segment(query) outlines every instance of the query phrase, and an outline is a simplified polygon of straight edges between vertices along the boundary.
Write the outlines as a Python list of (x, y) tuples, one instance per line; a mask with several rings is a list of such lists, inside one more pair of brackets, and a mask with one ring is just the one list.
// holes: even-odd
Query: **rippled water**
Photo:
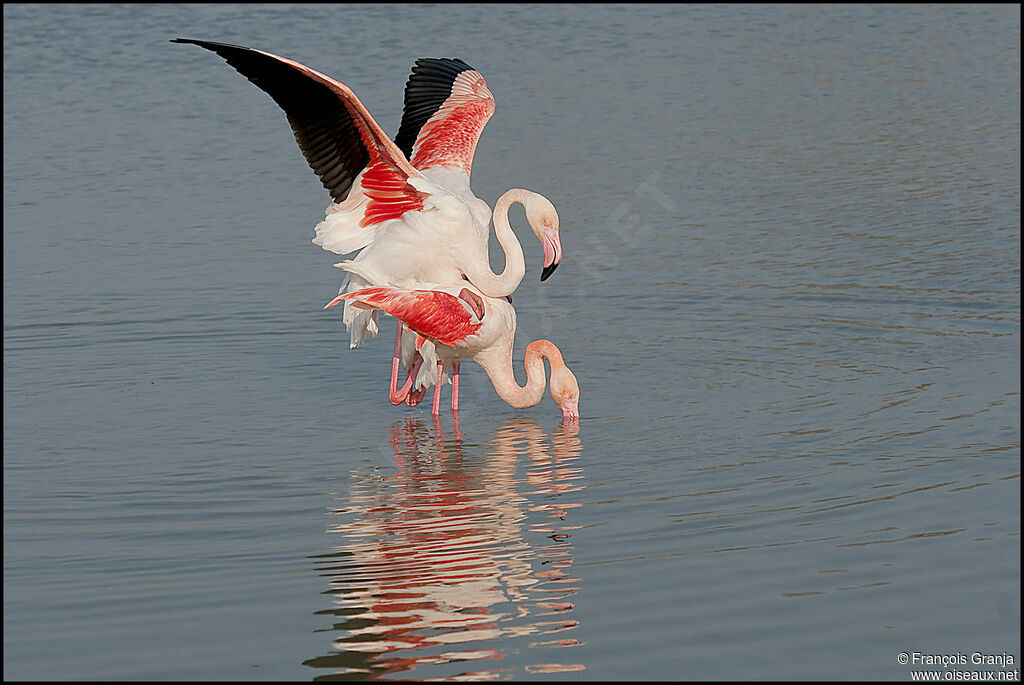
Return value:
[[(1020, 666), (1020, 15), (1017, 6), (584, 6), (4, 5), (4, 677), (10, 679), (910, 679), (899, 653), (1009, 655)], [(391, 319), (380, 340), (351, 351), (338, 314), (320, 309), (341, 283), (335, 257), (308, 242), (329, 198), (304, 163), (277, 105), (211, 53), (166, 41), (179, 36), (234, 42), (289, 56), (348, 83), (388, 132), (396, 130), (407, 69), (420, 56), (460, 56), (483, 73), (498, 103), (474, 159), (474, 191), (490, 203), (509, 187), (526, 187), (552, 198), (560, 214), (565, 261), (549, 281), (538, 283), (540, 251), (525, 238), (527, 276), (514, 298), (519, 318), (515, 354), (539, 336), (556, 341), (582, 384), (581, 423), (563, 426), (550, 399), (527, 411), (508, 408), (475, 365), (464, 365), (459, 420), (387, 403)]]
[(578, 426), (560, 427), (549, 442), (543, 430), (533, 419), (509, 419), (498, 428), (491, 443), (466, 450), (464, 435), (456, 428), (445, 438), (440, 422), (409, 419), (391, 429), (394, 471), (383, 472), (379, 466), (354, 470), (350, 487), (329, 512), (341, 521), (328, 531), (336, 537), (336, 551), (315, 557), (320, 575), (328, 580), (334, 607), (321, 613), (333, 617), (336, 637), (330, 654), (304, 662), (311, 667), (363, 678), (407, 674), (427, 666), (460, 665), (447, 673), (484, 679), (497, 678), (507, 671), (501, 662), (510, 648), (528, 653), (527, 673), (562, 673), (586, 670), (584, 663), (534, 662), (546, 651), (559, 660), (558, 649), (580, 646), (573, 611), (580, 580), (573, 575), (573, 532), (580, 527), (566, 521), (580, 504), (577, 494), (582, 488)]

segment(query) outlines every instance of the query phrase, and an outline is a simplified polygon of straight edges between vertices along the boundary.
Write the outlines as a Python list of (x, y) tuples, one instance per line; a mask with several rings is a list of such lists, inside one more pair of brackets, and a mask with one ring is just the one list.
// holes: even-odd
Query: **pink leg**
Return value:
[[(426, 393), (426, 388), (410, 389), (405, 401), (408, 406), (416, 406), (424, 397)], [(407, 386), (411, 386), (423, 362), (422, 356), (417, 355), (417, 359), (413, 369), (410, 373), (410, 377), (407, 381)]]
[(401, 343), (403, 324), (399, 321), (397, 324), (394, 347), (392, 367), (389, 388), (389, 399), (393, 405), (399, 404), (405, 400), (405, 395), (409, 392), (405, 389), (405, 394), (400, 393), (396, 393), (397, 380), (400, 361)]
[(452, 412), (457, 418), (459, 401), (459, 385), (460, 361), (456, 359), (452, 363)]
[[(418, 355), (416, 361), (409, 371), (407, 378), (402, 388), (396, 391), (392, 390), (389, 396), (390, 401), (396, 405), (405, 401), (408, 405), (410, 400), (417, 392), (421, 400), (423, 390), (415, 391), (411, 390), (414, 381), (423, 362), (423, 358)], [(418, 399), (409, 406), (414, 406), (420, 399)]]
[(432, 413), (435, 417), (439, 415), (439, 405), (442, 385), (441, 380), (443, 368), (443, 363), (440, 361), (437, 362), (438, 372), (438, 379), (435, 385), (435, 389), (433, 397)]
[(459, 427), (459, 416), (457, 412), (453, 412), (453, 435), (456, 440), (461, 440), (463, 437)]

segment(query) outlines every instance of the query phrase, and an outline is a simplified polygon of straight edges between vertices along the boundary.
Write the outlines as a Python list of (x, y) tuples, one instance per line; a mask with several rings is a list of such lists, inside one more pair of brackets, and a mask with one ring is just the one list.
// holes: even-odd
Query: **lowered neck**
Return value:
[(486, 364), (479, 360), (487, 373), (498, 395), (513, 408), (533, 407), (541, 401), (547, 382), (543, 361), (546, 357), (553, 368), (565, 365), (558, 348), (548, 340), (537, 340), (527, 346), (524, 362), (527, 375), (527, 386), (520, 386), (515, 379), (510, 351), (494, 364)]

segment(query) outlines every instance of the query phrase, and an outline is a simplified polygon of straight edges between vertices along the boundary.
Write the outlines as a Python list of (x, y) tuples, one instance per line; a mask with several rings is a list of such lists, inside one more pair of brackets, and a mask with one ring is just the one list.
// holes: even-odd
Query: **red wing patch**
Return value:
[(452, 86), (452, 93), (440, 108), (423, 126), (414, 144), (411, 162), (416, 169), (423, 170), (436, 166), (460, 166), (469, 176), (476, 146), (484, 127), (495, 110), (494, 100), (482, 76), (476, 70), (459, 73)]
[(392, 166), (379, 160), (367, 167), (361, 179), (363, 192), (369, 200), (363, 216), (359, 223), (362, 227), (401, 217), (406, 211), (420, 211), (423, 207), (423, 195), (406, 182), (406, 177), (400, 173)]
[(379, 287), (364, 289), (343, 295), (341, 299), (352, 299), (383, 310), (399, 319), (415, 332), (449, 346), (454, 345), (477, 332), (483, 324), (474, 322), (471, 315), (456, 297), (442, 291), (422, 290), (407, 290), (395, 288)]

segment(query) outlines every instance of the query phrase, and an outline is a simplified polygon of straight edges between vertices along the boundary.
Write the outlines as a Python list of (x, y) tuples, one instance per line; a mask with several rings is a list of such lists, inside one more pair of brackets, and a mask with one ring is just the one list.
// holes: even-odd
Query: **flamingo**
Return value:
[[(333, 199), (315, 230), (314, 244), (339, 255), (361, 250), (357, 258), (334, 264), (350, 274), (340, 290), (356, 291), (370, 285), (414, 288), (426, 282), (468, 282), (490, 297), (510, 296), (526, 273), (522, 248), (508, 221), (508, 211), (515, 202), (523, 205), (532, 231), (542, 243), (544, 258), (541, 280), (547, 280), (561, 261), (558, 215), (551, 202), (539, 194), (515, 188), (502, 194), (491, 213), (486, 203), (473, 195), (469, 184), (473, 155), (483, 128), (494, 112), (494, 100), (481, 74), (460, 59), (418, 59), (406, 84), (403, 117), (393, 143), (348, 86), (293, 60), (243, 46), (178, 37), (170, 42), (196, 45), (215, 53), (269, 95), (285, 112), (302, 153)], [(350, 348), (360, 347), (368, 333), (372, 337), (378, 333), (376, 311), (362, 312), (346, 304), (343, 319), (350, 333)], [(505, 254), (505, 267), (500, 275), (492, 272), (488, 257), (489, 223), (492, 213), (496, 236)], [(403, 327), (397, 327), (389, 396), (394, 404), (403, 399), (394, 393)]]
[[(357, 309), (382, 310), (397, 318), (416, 335), (417, 348), (432, 342), (437, 360), (438, 381), (435, 385), (432, 414), (436, 416), (439, 412), (442, 373), (445, 366), (451, 367), (452, 385), (451, 404), (453, 415), (458, 413), (458, 382), (460, 360), (469, 358), (482, 366), (499, 396), (513, 408), (526, 408), (540, 403), (547, 381), (542, 359), (547, 359), (551, 367), (549, 392), (566, 419), (578, 420), (580, 391), (576, 377), (565, 363), (559, 348), (547, 340), (535, 340), (527, 346), (524, 360), (527, 376), (527, 386), (519, 386), (513, 371), (512, 354), (516, 321), (515, 309), (505, 299), (489, 297), (471, 286), (449, 285), (415, 290), (390, 287), (372, 287), (341, 294), (325, 305), (325, 309), (347, 300)], [(410, 379), (415, 376), (425, 357), (419, 356), (410, 371)]]
[[(431, 357), (432, 345), (428, 344), (411, 351), (408, 340), (403, 339), (402, 327), (400, 323), (396, 328), (389, 393), (389, 400), (396, 405), (404, 402), (413, 406), (421, 400), (426, 387), (442, 379), (434, 375), (434, 365), (412, 368), (412, 364), (424, 355)], [(341, 290), (351, 292), (373, 286), (396, 286), (411, 289), (422, 288), (430, 284), (425, 271), (402, 278), (391, 277), (377, 266), (382, 252), (391, 251), (390, 244), (379, 252), (374, 249), (377, 244), (385, 245), (382, 240), (365, 248), (356, 259), (337, 265), (350, 272), (349, 282)], [(557, 213), (549, 201), (539, 194), (520, 189), (511, 189), (502, 195), (495, 204), (494, 222), (498, 235), (514, 235), (508, 221), (507, 212), (513, 202), (523, 203), (531, 225), (554, 226), (556, 238), (558, 224)], [(342, 320), (350, 327), (353, 348), (362, 343), (362, 331), (368, 330), (374, 334), (377, 329), (376, 316), (377, 310), (366, 310), (352, 306), (347, 300)], [(556, 255), (551, 267), (556, 267), (561, 257), (560, 245), (544, 242), (545, 254), (551, 251)], [(400, 358), (408, 373), (407, 379), (401, 390), (396, 390), (399, 362)], [(517, 263), (507, 257), (505, 273)], [(464, 274), (462, 279), (475, 285), (475, 280)], [(522, 264), (522, 248), (518, 249), (520, 269)], [(504, 298), (511, 304), (510, 293)], [(486, 245), (486, 233), (482, 244)]]

